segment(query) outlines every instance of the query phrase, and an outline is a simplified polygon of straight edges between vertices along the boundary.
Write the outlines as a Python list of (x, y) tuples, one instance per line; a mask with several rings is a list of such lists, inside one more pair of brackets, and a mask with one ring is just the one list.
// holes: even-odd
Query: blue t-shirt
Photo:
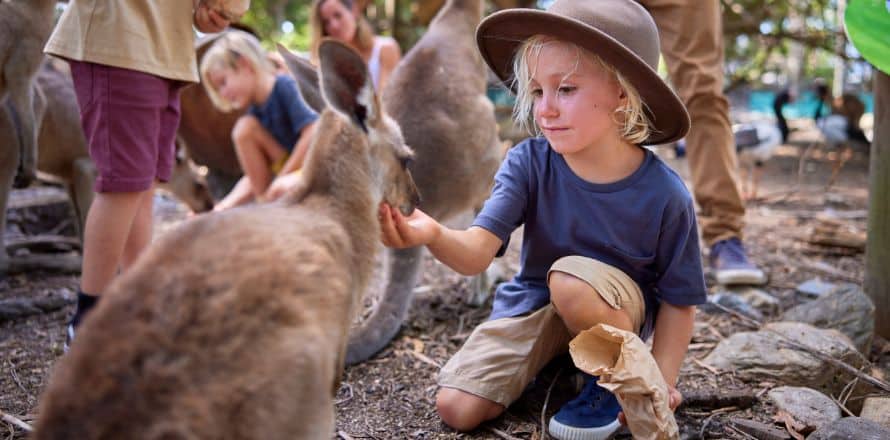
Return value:
[(277, 75), (272, 91), (264, 104), (250, 105), (248, 112), (259, 120), (262, 126), (266, 128), (284, 149), (290, 154), (299, 138), (301, 130), (308, 124), (315, 121), (318, 116), (305, 102), (300, 94), (296, 81), (290, 75)]
[(547, 271), (556, 260), (564, 256), (577, 255), (593, 258), (621, 269), (641, 287), (646, 305), (646, 317), (640, 334), (645, 340), (652, 332), (656, 314), (661, 300), (676, 305), (694, 305), (707, 301), (693, 201), (681, 178), (648, 149), (641, 166), (627, 178), (608, 184), (596, 184), (583, 180), (572, 171), (561, 155), (553, 151), (545, 138), (530, 138), (510, 149), (496, 176), (492, 193), (473, 223), (493, 233), (504, 242), (497, 256), (503, 255), (512, 231), (524, 223), (520, 270), (514, 278), (498, 286), (490, 319), (519, 316), (541, 308), (550, 302), (546, 279)]

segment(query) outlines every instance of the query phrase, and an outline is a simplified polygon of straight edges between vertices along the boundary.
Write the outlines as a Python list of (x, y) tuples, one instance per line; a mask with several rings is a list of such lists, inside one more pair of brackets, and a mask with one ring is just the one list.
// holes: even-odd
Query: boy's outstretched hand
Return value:
[(385, 203), (381, 203), (378, 213), (382, 235), (381, 240), (385, 246), (395, 248), (408, 248), (428, 244), (435, 240), (441, 232), (441, 226), (437, 221), (421, 211), (417, 209), (408, 217), (403, 216), (399, 210), (391, 207)]

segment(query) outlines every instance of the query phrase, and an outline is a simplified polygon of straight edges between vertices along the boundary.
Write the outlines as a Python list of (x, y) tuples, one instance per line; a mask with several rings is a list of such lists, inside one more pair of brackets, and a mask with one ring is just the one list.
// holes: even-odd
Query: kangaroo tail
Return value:
[(385, 347), (393, 338), (399, 330), (411, 303), (413, 291), (419, 276), (422, 257), (422, 247), (400, 250), (387, 249), (387, 262), (381, 270), (385, 271), (388, 277), (386, 281), (382, 296), (376, 308), (369, 317), (351, 329), (347, 350), (346, 363), (350, 365), (365, 361)]

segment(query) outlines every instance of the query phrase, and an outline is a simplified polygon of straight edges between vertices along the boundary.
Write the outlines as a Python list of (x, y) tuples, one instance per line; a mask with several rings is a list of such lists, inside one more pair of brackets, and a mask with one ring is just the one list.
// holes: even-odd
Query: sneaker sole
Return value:
[(551, 418), (549, 423), (548, 430), (551, 436), (559, 440), (607, 440), (611, 438), (615, 432), (619, 429), (621, 425), (618, 419), (607, 425), (601, 427), (591, 428), (580, 428), (574, 427), (560, 423), (555, 418)]
[(718, 284), (725, 285), (764, 285), (767, 281), (767, 277), (761, 270), (739, 269), (718, 270), (714, 275)]

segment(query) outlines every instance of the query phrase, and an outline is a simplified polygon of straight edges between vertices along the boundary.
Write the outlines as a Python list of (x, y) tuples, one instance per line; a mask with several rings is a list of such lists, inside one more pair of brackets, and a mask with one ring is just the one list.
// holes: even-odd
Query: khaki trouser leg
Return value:
[(693, 181), (693, 192), (700, 209), (698, 215), (705, 243), (709, 246), (720, 240), (741, 236), (745, 210), (737, 183), (737, 161), (728, 112), (728, 102), (723, 93), (723, 39), (719, 2), (715, 0), (639, 0), (649, 10), (658, 26), (661, 47), (672, 81), (691, 116), (692, 126), (686, 138), (687, 154)]

